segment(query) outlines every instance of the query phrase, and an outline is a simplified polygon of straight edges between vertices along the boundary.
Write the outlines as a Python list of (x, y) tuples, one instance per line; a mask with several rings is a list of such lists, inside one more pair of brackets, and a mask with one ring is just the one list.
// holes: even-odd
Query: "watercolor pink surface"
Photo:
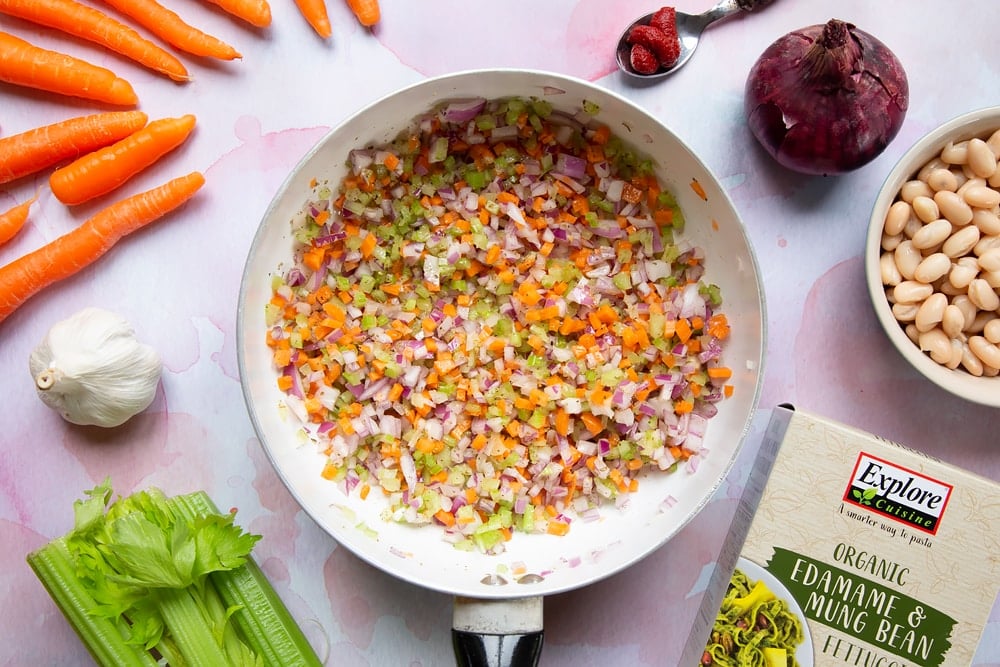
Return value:
[[(544, 665), (674, 665), (731, 518), (771, 406), (787, 401), (901, 442), (1000, 480), (997, 412), (942, 393), (911, 371), (884, 338), (867, 301), (860, 253), (870, 206), (883, 177), (912, 141), (937, 124), (973, 108), (995, 104), (996, 61), (931, 50), (913, 36), (927, 23), (962, 39), (967, 53), (988, 53), (993, 47), (988, 31), (969, 30), (961, 17), (928, 0), (906, 3), (906, 11), (884, 11), (863, 0), (843, 0), (836, 12), (893, 46), (911, 78), (911, 106), (902, 132), (881, 158), (855, 173), (834, 179), (801, 178), (770, 163), (746, 132), (742, 117), (742, 88), (747, 69), (762, 49), (787, 30), (828, 20), (829, 7), (818, 0), (777, 0), (772, 8), (713, 27), (684, 71), (654, 87), (632, 87), (613, 70), (613, 44), (630, 19), (659, 7), (654, 1), (515, 1), (489, 7), (459, 0), (382, 0), (382, 21), (373, 32), (360, 28), (340, 0), (328, 0), (335, 34), (327, 44), (316, 39), (291, 3), (273, 3), (274, 25), (252, 32), (207, 7), (184, 7), (191, 17), (244, 52), (241, 63), (190, 63), (196, 80), (180, 87), (97, 49), (5, 17), (1, 28), (91, 58), (132, 80), (150, 117), (196, 112), (199, 126), (188, 144), (128, 186), (130, 193), (156, 184), (165, 175), (203, 169), (209, 184), (189, 205), (119, 246), (100, 262), (38, 296), (0, 326), (0, 592), (17, 609), (0, 628), (0, 666), (89, 663), (85, 652), (24, 561), (25, 554), (71, 527), (73, 501), (108, 475), (121, 494), (154, 484), (173, 494), (205, 488), (221, 507), (237, 507), (239, 522), (263, 536), (257, 552), (260, 564), (329, 665), (450, 665), (451, 599), (396, 580), (339, 547), (301, 511), (262, 453), (243, 404), (235, 350), (236, 301), (244, 260), (257, 224), (286, 175), (324, 134), (358, 109), (404, 85), (438, 74), (490, 66), (547, 69), (597, 82), (647, 107), (696, 150), (729, 190), (756, 250), (768, 298), (768, 352), (759, 415), (738, 464), (717, 496), (680, 535), (638, 565), (594, 585), (547, 598)], [(159, 350), (166, 366), (153, 406), (118, 429), (77, 428), (65, 423), (35, 398), (26, 359), (49, 326), (88, 304), (109, 307), (133, 321), (139, 337)], [(0, 187), (0, 209), (19, 203), (38, 190), (41, 195), (25, 230), (0, 250), (2, 264), (73, 227), (99, 204), (68, 210), (51, 196), (41, 175)], [(0, 137), (93, 109), (88, 104), (2, 86), (0, 90)], [(974, 666), (1000, 666), (1000, 610), (995, 609)], [(994, 0), (970, 0), (963, 15), (1000, 18)], [(700, 13), (713, 3), (688, 0), (677, 9)]]

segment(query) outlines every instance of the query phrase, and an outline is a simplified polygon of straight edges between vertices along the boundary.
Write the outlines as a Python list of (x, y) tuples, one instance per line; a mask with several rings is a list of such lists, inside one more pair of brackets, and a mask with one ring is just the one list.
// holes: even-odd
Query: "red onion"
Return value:
[(908, 105), (908, 81), (900, 62), (884, 43), (849, 23), (832, 19), (824, 25), (813, 25), (787, 34), (770, 45), (751, 68), (745, 91), (745, 110), (751, 131), (757, 139), (780, 164), (799, 172), (821, 175), (842, 173), (861, 167), (879, 155), (900, 130)]

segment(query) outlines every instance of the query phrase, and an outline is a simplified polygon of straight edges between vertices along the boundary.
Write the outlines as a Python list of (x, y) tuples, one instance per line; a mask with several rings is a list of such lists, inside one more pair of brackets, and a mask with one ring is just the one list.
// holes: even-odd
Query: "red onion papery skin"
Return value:
[(751, 131), (757, 139), (779, 163), (792, 170), (815, 175), (839, 174), (861, 167), (879, 155), (900, 131), (908, 105), (908, 81), (901, 64), (893, 52), (879, 40), (849, 23), (833, 18), (825, 24), (810, 26), (787, 34), (770, 45), (751, 68), (745, 91), (745, 111)]

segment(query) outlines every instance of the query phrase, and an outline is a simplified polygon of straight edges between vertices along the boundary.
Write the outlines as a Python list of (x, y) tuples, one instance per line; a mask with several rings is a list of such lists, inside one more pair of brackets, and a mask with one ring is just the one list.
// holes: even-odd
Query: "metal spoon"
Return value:
[(651, 74), (642, 74), (635, 71), (630, 64), (630, 56), (631, 44), (626, 40), (633, 26), (650, 23), (653, 13), (645, 15), (628, 26), (623, 32), (618, 42), (616, 56), (618, 67), (627, 75), (643, 80), (656, 80), (667, 76), (685, 64), (693, 54), (699, 42), (701, 33), (710, 25), (722, 19), (743, 11), (747, 11), (766, 3), (759, 0), (720, 0), (714, 7), (700, 14), (694, 15), (676, 11), (676, 27), (680, 43), (680, 54), (676, 61), (668, 68), (662, 68)]

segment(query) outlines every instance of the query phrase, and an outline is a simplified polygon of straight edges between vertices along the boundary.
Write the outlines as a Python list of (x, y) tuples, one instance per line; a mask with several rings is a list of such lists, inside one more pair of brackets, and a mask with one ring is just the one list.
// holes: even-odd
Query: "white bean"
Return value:
[(996, 290), (1000, 290), (1000, 271), (985, 271), (980, 273), (980, 277), (988, 283), (990, 287)]
[(961, 309), (957, 306), (953, 304), (948, 304), (945, 308), (942, 315), (941, 325), (944, 332), (951, 338), (955, 339), (959, 337), (965, 325), (965, 317)]
[(1000, 317), (995, 317), (985, 324), (982, 332), (984, 337), (992, 344), (1000, 344)]
[(933, 285), (937, 291), (949, 297), (951, 297), (967, 293), (967, 288), (960, 288), (951, 283), (950, 280), (944, 279), (946, 280), (940, 280), (933, 284)]
[(978, 256), (978, 265), (985, 271), (996, 271), (1000, 270), (1000, 248), (991, 248)]
[(893, 287), (893, 298), (896, 303), (905, 304), (909, 304), (922, 302), (934, 292), (933, 286), (913, 280), (906, 280)]
[(914, 321), (919, 310), (919, 303), (913, 303), (903, 304), (901, 303), (894, 303), (891, 308), (894, 318), (901, 323), (906, 323)]
[(902, 233), (912, 212), (912, 208), (910, 204), (902, 200), (896, 200), (890, 207), (887, 213), (884, 225), (884, 232), (889, 235), (892, 236)]
[(948, 299), (945, 294), (938, 292), (928, 297), (919, 307), (914, 318), (914, 324), (921, 333), (929, 331), (935, 328), (942, 323), (943, 314), (948, 305)]
[(982, 364), (995, 368), (1000, 368), (1000, 347), (990, 342), (985, 338), (981, 336), (973, 336), (968, 339), (968, 344), (970, 351), (984, 363)]
[(979, 241), (975, 245), (972, 250), (974, 254), (978, 257), (992, 249), (1000, 247), (1000, 235), (986, 235), (981, 237)]
[(900, 273), (905, 279), (910, 280), (914, 278), (914, 273), (922, 258), (920, 251), (914, 246), (911, 240), (907, 240), (900, 243), (893, 252), (896, 264)]
[(1000, 234), (1000, 217), (995, 212), (982, 209), (974, 209), (972, 224), (979, 228), (981, 233), (985, 235), (996, 235)]
[(926, 182), (919, 180), (911, 180), (906, 182), (901, 186), (900, 193), (900, 198), (912, 204), (913, 199), (918, 196), (933, 197), (934, 193)]
[(914, 213), (908, 219), (903, 231), (904, 236), (909, 239), (912, 239), (914, 235), (925, 225)]
[(951, 356), (945, 364), (946, 367), (953, 370), (957, 368), (961, 363), (963, 352), (963, 342), (953, 338), (950, 340), (951, 346)]
[(918, 331), (913, 323), (905, 324), (904, 332), (907, 336), (915, 345), (919, 345), (919, 338), (920, 332)]
[(997, 377), (1000, 373), (1000, 368), (995, 368), (984, 364), (983, 371), (983, 376), (988, 377)]
[(927, 162), (917, 173), (917, 180), (927, 182), (932, 171), (943, 168), (948, 169), (950, 165), (944, 162), (941, 158), (936, 156)]
[(961, 310), (964, 320), (962, 327), (962, 331), (967, 331), (972, 324), (977, 314), (978, 310), (976, 306), (970, 301), (967, 294), (952, 297), (951, 303)]
[(947, 219), (938, 219), (925, 225), (913, 235), (912, 240), (913, 246), (920, 250), (928, 249), (941, 244), (952, 234), (952, 225)]
[(959, 185), (958, 180), (954, 172), (951, 169), (944, 167), (931, 170), (925, 180), (930, 188), (935, 191), (948, 190), (954, 192), (958, 189)]
[(971, 374), (978, 377), (983, 375), (983, 366), (982, 362), (969, 348), (966, 342), (963, 346), (963, 351), (961, 364), (964, 369)]
[(920, 262), (914, 271), (913, 279), (923, 283), (932, 283), (947, 274), (952, 266), (951, 257), (943, 252), (938, 252), (927, 256)]
[(882, 235), (881, 248), (886, 251), (892, 251), (906, 238), (902, 233), (894, 235), (884, 234)]
[(953, 264), (949, 273), (949, 282), (956, 287), (962, 290), (966, 290), (971, 282), (978, 276), (979, 272), (978, 266), (974, 261), (970, 262), (970, 258), (963, 257)]
[(953, 165), (963, 165), (967, 163), (967, 149), (968, 141), (963, 141), (956, 143), (949, 141), (941, 152), (940, 157), (944, 162)]
[(971, 207), (985, 209), (991, 209), (1000, 203), (1000, 192), (990, 187), (984, 185), (982, 186), (972, 186), (963, 191), (961, 195), (967, 204)]
[(994, 131), (986, 141), (986, 143), (997, 158), (1000, 159), (1000, 128), (999, 130)]
[(986, 326), (995, 316), (994, 312), (982, 311), (978, 311), (969, 328), (963, 333), (970, 335), (982, 334)]
[(986, 186), (987, 184), (985, 179), (977, 178), (966, 178), (963, 173), (957, 176), (956, 175), (956, 180), (963, 179), (956, 191), (956, 193), (964, 198), (965, 192), (970, 188), (978, 186)]
[(967, 150), (967, 155), (968, 165), (977, 176), (984, 178), (988, 178), (993, 175), (997, 168), (997, 158), (985, 141), (979, 138), (974, 138), (968, 141)]
[(897, 266), (894, 258), (892, 252), (884, 252), (880, 257), (879, 265), (883, 285), (890, 286), (895, 286), (904, 279)]
[(981, 237), (980, 229), (972, 224), (961, 228), (944, 241), (941, 248), (943, 253), (947, 256), (954, 259), (965, 255), (971, 251), (979, 241)]
[(960, 226), (969, 224), (973, 218), (973, 214), (972, 209), (962, 196), (954, 192), (943, 190), (934, 194), (934, 200), (942, 216), (954, 225)]
[[(1000, 308), (1000, 297), (987, 281), (981, 278), (976, 278), (969, 284), (968, 291), (968, 296), (971, 302), (978, 308), (985, 311), (994, 311)], [(912, 294), (918, 293), (914, 288), (903, 289), (902, 293), (908, 297)], [(895, 290), (899, 291), (900, 285), (907, 284), (904, 282), (894, 288)], [(896, 297), (899, 301), (899, 295), (897, 292)]]
[(931, 197), (922, 195), (914, 198), (911, 204), (912, 210), (921, 221), (925, 223), (929, 223), (941, 217), (939, 207), (935, 200)]
[(951, 359), (951, 339), (939, 328), (935, 328), (928, 331), (920, 332), (918, 339), (918, 343), (921, 350), (929, 353), (932, 359), (938, 363), (944, 364)]

